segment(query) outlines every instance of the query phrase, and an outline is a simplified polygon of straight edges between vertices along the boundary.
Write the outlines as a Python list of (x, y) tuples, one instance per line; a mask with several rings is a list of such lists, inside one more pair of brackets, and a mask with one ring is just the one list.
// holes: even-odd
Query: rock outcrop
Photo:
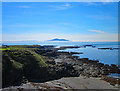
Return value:
[(7, 46), (7, 48), (3, 50), (2, 54), (3, 60), (2, 71), (3, 69), (3, 87), (7, 87), (13, 85), (19, 85), (26, 82), (44, 82), (52, 80), (57, 79), (64, 77), (76, 77), (81, 75), (87, 77), (100, 77), (108, 75), (111, 73), (120, 73), (120, 69), (115, 65), (111, 65), (111, 66), (100, 63), (99, 62), (98, 60), (90, 60), (87, 58), (83, 58), (81, 59), (77, 56), (71, 56), (74, 54), (79, 54), (75, 52), (64, 52), (56, 51), (59, 49), (52, 47), (54, 46), (40, 46), (36, 45), (32, 46), (27, 46), (23, 45), (25, 46)]

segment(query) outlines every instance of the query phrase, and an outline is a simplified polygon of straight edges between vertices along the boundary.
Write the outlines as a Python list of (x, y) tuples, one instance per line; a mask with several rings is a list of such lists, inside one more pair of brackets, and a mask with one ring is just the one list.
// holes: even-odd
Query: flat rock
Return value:
[(117, 88), (116, 88), (108, 83), (109, 82), (106, 82), (102, 80), (99, 79), (101, 78), (86, 78), (85, 80), (85, 78), (81, 76), (79, 77), (72, 77), (59, 79), (58, 82), (61, 82), (68, 85), (73, 89), (119, 89)]
[(43, 83), (30, 83), (24, 84), (20, 86), (17, 86), (5, 88), (1, 91), (3, 91), (7, 90), (8, 91), (13, 89), (17, 91), (17, 90), (20, 91), (19, 89), (23, 89), (21, 90), (24, 91), (26, 89), (36, 89), (34, 90), (39, 91), (41, 89), (57, 89), (58, 91), (62, 91), (62, 89), (68, 89), (72, 91), (74, 89), (119, 89), (117, 88), (116, 87), (109, 84), (109, 83), (102, 80), (99, 79), (101, 78), (85, 78), (81, 76), (79, 77), (71, 77), (63, 78), (56, 80), (50, 81)]

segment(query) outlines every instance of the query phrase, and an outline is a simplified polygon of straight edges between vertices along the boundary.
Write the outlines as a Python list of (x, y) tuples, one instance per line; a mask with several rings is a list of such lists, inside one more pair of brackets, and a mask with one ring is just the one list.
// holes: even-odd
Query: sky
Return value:
[(60, 38), (67, 39), (73, 41), (117, 41), (118, 39), (118, 3), (112, 2), (62, 2), (3, 2), (2, 5), (2, 40), (5, 41), (20, 41), (31, 40), (44, 41), (56, 38)]

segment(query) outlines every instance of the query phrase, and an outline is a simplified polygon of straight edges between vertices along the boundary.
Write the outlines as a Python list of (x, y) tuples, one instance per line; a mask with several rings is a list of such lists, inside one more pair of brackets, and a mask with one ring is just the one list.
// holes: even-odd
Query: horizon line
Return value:
[(62, 41), (54, 41), (42, 40), (43, 41), (39, 40), (6, 40), (4, 41), (0, 41), (3, 42), (120, 42), (120, 40), (76, 40)]

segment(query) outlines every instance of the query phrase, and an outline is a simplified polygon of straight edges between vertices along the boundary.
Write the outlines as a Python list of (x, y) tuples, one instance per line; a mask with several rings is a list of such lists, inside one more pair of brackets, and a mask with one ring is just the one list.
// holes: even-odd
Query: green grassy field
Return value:
[[(26, 49), (24, 50), (29, 49), (29, 50), (32, 49), (37, 49), (35, 48), (28, 48), (27, 49), (28, 45), (15, 45), (11, 46), (5, 47), (4, 46), (0, 48), (0, 50), (4, 50), (2, 51), (7, 50), (13, 50), (22, 49)], [(33, 46), (35, 46), (34, 44)]]

